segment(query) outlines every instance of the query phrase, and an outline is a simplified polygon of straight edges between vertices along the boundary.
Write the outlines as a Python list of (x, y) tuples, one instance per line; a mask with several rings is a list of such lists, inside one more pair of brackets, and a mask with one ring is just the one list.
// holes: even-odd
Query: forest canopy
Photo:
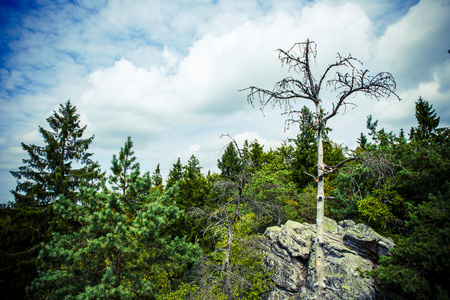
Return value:
[[(128, 136), (123, 147), (112, 158), (109, 177), (92, 158), (87, 148), (94, 137), (85, 139), (76, 109), (68, 100), (48, 120), (54, 132), (41, 130), (45, 146), (22, 145), (29, 158), (23, 160), (24, 165), (11, 174), (18, 179), (17, 188), (12, 192), (16, 200), (0, 210), (1, 234), (1, 287), (6, 299), (71, 299), (77, 297), (119, 299), (237, 298), (256, 299), (270, 288), (269, 274), (262, 262), (258, 241), (266, 227), (281, 224), (289, 220), (315, 222), (315, 184), (299, 172), (300, 166), (312, 173), (316, 154), (309, 130), (301, 130), (296, 138), (283, 142), (278, 148), (267, 150), (256, 140), (239, 145), (231, 137), (218, 162), (219, 173), (202, 173), (199, 160), (193, 154), (185, 166), (178, 158), (165, 181), (160, 175), (159, 164), (154, 172), (141, 172), (138, 158), (134, 155), (132, 138)], [(357, 148), (352, 150), (324, 139), (330, 156), (325, 157), (327, 165), (351, 156), (380, 157), (386, 162), (383, 170), (370, 168), (367, 163), (356, 160), (326, 180), (325, 192), (330, 198), (325, 207), (326, 216), (338, 220), (350, 219), (365, 223), (394, 239), (397, 245), (389, 257), (382, 257), (379, 268), (369, 274), (377, 280), (379, 289), (403, 299), (428, 299), (448, 295), (449, 241), (450, 152), (449, 129), (439, 127), (439, 117), (429, 102), (420, 97), (416, 103), (417, 126), (411, 127), (407, 136), (402, 128), (398, 134), (384, 130), (370, 115), (367, 120), (368, 137), (361, 133)], [(72, 161), (82, 161), (81, 169), (72, 168)], [(304, 114), (310, 113), (305, 106)]]

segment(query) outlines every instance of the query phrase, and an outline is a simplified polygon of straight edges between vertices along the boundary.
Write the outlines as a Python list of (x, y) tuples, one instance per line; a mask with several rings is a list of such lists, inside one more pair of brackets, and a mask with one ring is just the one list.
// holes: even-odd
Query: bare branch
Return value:
[(370, 98), (375, 98), (377, 101), (381, 98), (393, 95), (400, 101), (400, 97), (396, 94), (396, 84), (392, 74), (385, 72), (378, 73), (374, 76), (368, 76), (368, 70), (363, 70), (352, 68), (351, 74), (347, 73), (343, 74), (337, 71), (335, 78), (327, 82), (327, 85), (332, 87), (334, 91), (338, 92), (338, 101), (334, 103), (331, 113), (322, 119), (324, 122), (336, 115), (341, 106), (349, 104), (346, 100), (349, 96), (359, 93), (363, 93)]
[(326, 166), (322, 173), (319, 177), (319, 179), (324, 177), (332, 173), (344, 165), (348, 162), (361, 159), (361, 157), (357, 156), (359, 157), (352, 157), (344, 160), (340, 162), (334, 166)]
[[(350, 96), (362, 93), (371, 98), (379, 99), (393, 95), (400, 100), (396, 92), (396, 84), (392, 74), (385, 72), (378, 73), (374, 76), (368, 76), (368, 70), (358, 69), (362, 62), (350, 55), (343, 57), (338, 52), (336, 62), (329, 65), (320, 78), (319, 82), (316, 81), (311, 70), (310, 60), (316, 58), (316, 44), (312, 41), (308, 41), (301, 43), (297, 43), (287, 51), (278, 49), (279, 57), (282, 65), (286, 65), (297, 73), (303, 75), (303, 79), (299, 80), (292, 77), (287, 77), (276, 83), (272, 90), (267, 90), (253, 86), (239, 91), (249, 90), (247, 98), (248, 103), (254, 106), (255, 102), (259, 102), (262, 111), (268, 105), (272, 105), (272, 108), (279, 107), (289, 116), (289, 124), (295, 123), (294, 112), (293, 108), (296, 104), (296, 100), (308, 100), (317, 103), (321, 101), (319, 95), (322, 88), (330, 88), (337, 93), (337, 100), (331, 103), (332, 107), (331, 112), (321, 120), (318, 125), (324, 126), (328, 120), (336, 115), (341, 107), (354, 104), (347, 100)], [(329, 73), (336, 69), (337, 71), (333, 79), (327, 80)], [(345, 68), (350, 69), (347, 73), (338, 72), (339, 68)]]
[(386, 178), (394, 176), (395, 170), (397, 168), (404, 168), (399, 164), (397, 164), (388, 159), (383, 155), (375, 153), (371, 153), (365, 152), (360, 157), (361, 163), (369, 169), (369, 170), (378, 181), (385, 183)]
[(308, 173), (305, 169), (303, 173), (313, 178), (316, 183), (318, 180), (315, 176), (309, 173)]

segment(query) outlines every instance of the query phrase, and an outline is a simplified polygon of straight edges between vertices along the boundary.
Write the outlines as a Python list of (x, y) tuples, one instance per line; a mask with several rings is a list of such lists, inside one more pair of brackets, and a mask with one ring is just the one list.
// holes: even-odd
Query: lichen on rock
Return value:
[[(393, 240), (382, 236), (365, 224), (355, 224), (352, 220), (347, 220), (336, 223), (333, 219), (325, 218), (324, 250), (325, 254), (325, 282), (327, 286), (326, 299), (377, 299), (373, 278), (361, 276), (361, 271), (372, 270), (376, 267), (376, 261), (380, 255), (389, 255), (389, 249), (394, 246)], [(283, 225), (266, 228), (265, 234), (267, 238), (264, 242), (265, 255), (265, 263), (273, 272), (272, 278), (273, 286), (270, 292), (265, 295), (265, 299), (273, 300), (288, 299), (314, 299), (315, 253), (315, 225), (288, 221)]]

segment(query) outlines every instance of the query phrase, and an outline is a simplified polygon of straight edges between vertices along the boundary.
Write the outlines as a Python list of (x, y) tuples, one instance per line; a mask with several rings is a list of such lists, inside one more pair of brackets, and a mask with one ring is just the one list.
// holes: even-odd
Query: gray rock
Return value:
[[(383, 237), (365, 224), (357, 224), (349, 220), (342, 221), (338, 224), (333, 220), (325, 218), (324, 231), (325, 247), (325, 282), (327, 286), (326, 299), (376, 299), (377, 295), (372, 278), (361, 276), (361, 271), (373, 270), (380, 255), (389, 255), (389, 249), (395, 245), (392, 239)], [(280, 227), (275, 226), (267, 228), (265, 234), (267, 238), (264, 242), (265, 255), (265, 263), (273, 273), (271, 278), (274, 284), (273, 289), (263, 298), (272, 300), (291, 299), (314, 299), (315, 253), (315, 225), (290, 221)]]

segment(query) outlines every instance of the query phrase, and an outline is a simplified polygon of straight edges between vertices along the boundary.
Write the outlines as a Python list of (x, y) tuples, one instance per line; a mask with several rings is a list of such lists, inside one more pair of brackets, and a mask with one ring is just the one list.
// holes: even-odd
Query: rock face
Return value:
[[(383, 237), (365, 224), (357, 224), (349, 220), (342, 221), (338, 223), (325, 217), (325, 244), (324, 248), (325, 258), (325, 267), (326, 299), (377, 299), (373, 279), (360, 277), (360, 271), (373, 270), (377, 259), (381, 255), (389, 255), (388, 249), (394, 246), (392, 239)], [(264, 234), (269, 238), (263, 242), (266, 254), (265, 263), (273, 273), (272, 278), (274, 285), (273, 289), (264, 297), (269, 300), (290, 299), (314, 299), (315, 253), (315, 225), (289, 221), (281, 227), (276, 226), (267, 228)]]

